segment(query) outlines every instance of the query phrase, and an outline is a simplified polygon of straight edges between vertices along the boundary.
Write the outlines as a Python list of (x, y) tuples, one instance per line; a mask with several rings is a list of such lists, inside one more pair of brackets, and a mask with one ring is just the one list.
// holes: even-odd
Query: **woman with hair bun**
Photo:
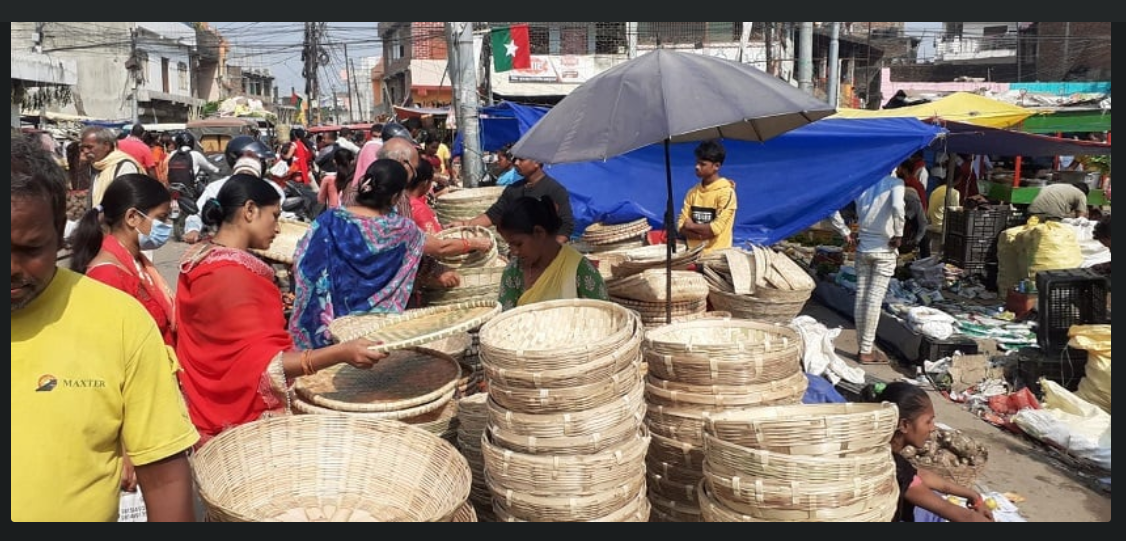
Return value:
[(274, 282), (274, 270), (247, 250), (268, 248), (277, 234), (281, 195), (266, 181), (248, 174), (233, 175), (220, 190), (217, 198), (207, 201), (201, 211), (204, 223), (219, 228), (214, 237), (187, 250), (181, 261), (176, 306), (180, 327), (176, 350), (182, 365), (181, 382), (193, 423), (201, 434), (201, 445), (226, 429), (268, 416), (289, 412), (289, 385), (294, 379), (345, 362), (359, 368), (369, 368), (387, 355), (368, 350), (376, 343), (362, 339), (317, 349), (296, 347), (286, 328), (280, 292)]

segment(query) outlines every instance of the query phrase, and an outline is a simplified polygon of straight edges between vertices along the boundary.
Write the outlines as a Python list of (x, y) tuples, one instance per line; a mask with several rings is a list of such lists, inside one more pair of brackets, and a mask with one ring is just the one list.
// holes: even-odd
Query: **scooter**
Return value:
[(292, 181), (287, 181), (284, 191), (286, 196), (282, 204), (282, 210), (294, 214), (299, 221), (311, 222), (324, 210), (325, 206), (319, 202), (317, 193), (309, 186)]

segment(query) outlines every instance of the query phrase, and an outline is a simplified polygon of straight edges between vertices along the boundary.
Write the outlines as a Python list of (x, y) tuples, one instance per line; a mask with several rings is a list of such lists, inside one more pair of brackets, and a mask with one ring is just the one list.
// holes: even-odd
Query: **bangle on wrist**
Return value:
[(314, 375), (316, 371), (312, 364), (311, 355), (311, 350), (306, 350), (302, 352), (301, 362), (300, 362), (303, 373), (305, 376), (309, 376)]

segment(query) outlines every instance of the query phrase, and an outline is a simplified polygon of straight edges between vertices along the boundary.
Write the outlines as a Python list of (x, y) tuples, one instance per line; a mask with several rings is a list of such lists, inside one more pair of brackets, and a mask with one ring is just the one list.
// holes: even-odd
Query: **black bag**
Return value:
[(170, 186), (179, 183), (185, 186), (192, 186), (194, 179), (194, 162), (192, 154), (182, 150), (178, 150), (170, 156), (168, 164), (168, 170), (167, 177)]

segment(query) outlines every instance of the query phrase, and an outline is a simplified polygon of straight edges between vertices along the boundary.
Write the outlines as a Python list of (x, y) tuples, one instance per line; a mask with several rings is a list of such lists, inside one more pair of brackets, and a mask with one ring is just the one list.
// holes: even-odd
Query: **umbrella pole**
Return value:
[(674, 215), (673, 188), (671, 162), (670, 139), (666, 138), (664, 143), (667, 189), (667, 202), (665, 222), (666, 234), (666, 324), (671, 324), (672, 314), (672, 260), (676, 238), (676, 219)]

